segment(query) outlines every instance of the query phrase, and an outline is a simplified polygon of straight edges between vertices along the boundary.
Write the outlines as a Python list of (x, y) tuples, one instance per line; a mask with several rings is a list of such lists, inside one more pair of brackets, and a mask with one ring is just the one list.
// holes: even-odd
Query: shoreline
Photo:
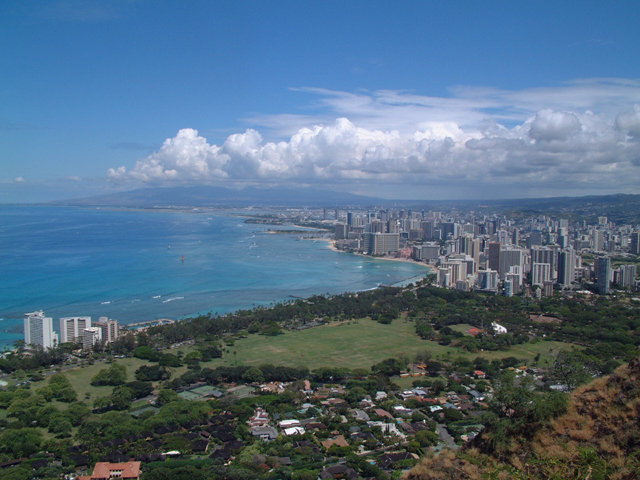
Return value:
[(333, 251), (347, 254), (351, 254), (357, 256), (373, 260), (379, 260), (399, 262), (406, 263), (426, 268), (433, 272), (435, 269), (435, 265), (417, 261), (410, 258), (396, 257), (385, 256), (383, 257), (376, 257), (360, 253), (347, 251), (336, 248), (336, 241), (332, 239), (326, 238), (320, 239), (315, 239), (323, 241), (327, 243), (327, 248)]

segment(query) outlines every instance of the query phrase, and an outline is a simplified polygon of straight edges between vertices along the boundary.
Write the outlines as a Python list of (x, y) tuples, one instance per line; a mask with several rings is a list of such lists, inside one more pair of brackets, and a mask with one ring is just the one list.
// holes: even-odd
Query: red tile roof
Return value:
[[(127, 479), (138, 479), (140, 475), (140, 468), (141, 462), (137, 461), (132, 462), (118, 463), (100, 462), (96, 463), (92, 474), (89, 478), (92, 480), (98, 480), (114, 478)], [(114, 475), (115, 472), (121, 472), (121, 474)]]

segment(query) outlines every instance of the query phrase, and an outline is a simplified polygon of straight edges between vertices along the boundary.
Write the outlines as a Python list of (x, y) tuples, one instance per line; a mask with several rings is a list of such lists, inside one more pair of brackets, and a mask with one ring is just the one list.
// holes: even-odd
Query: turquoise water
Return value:
[(327, 242), (300, 239), (299, 235), (266, 233), (270, 226), (243, 223), (244, 219), (229, 213), (132, 211), (40, 206), (2, 206), (0, 213), (0, 348), (23, 338), (22, 321), (25, 312), (42, 309), (54, 319), (54, 329), (58, 326), (58, 317), (75, 315), (106, 316), (128, 323), (163, 318), (178, 319), (196, 313), (221, 313), (309, 295), (364, 290), (382, 284), (393, 284), (426, 272), (425, 268), (413, 264), (376, 260), (329, 250)]

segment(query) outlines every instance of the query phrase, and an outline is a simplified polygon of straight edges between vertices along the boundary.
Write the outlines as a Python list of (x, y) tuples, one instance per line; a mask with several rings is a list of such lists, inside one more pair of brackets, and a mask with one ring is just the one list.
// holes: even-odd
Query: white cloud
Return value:
[(577, 116), (573, 114), (565, 112), (555, 112), (551, 110), (543, 110), (537, 113), (531, 124), (529, 135), (534, 139), (543, 141), (560, 140), (566, 140), (580, 130), (581, 126)]
[(624, 112), (618, 115), (616, 119), (616, 126), (622, 131), (626, 132), (630, 135), (634, 137), (640, 138), (640, 105), (635, 105), (633, 112)]
[(353, 93), (304, 88), (304, 92), (321, 95), (324, 112), (311, 116), (283, 115), (259, 117), (259, 122), (267, 132), (291, 132), (279, 141), (266, 141), (255, 128), (231, 135), (220, 145), (211, 144), (194, 129), (184, 129), (165, 141), (158, 151), (140, 160), (129, 170), (122, 166), (108, 171), (111, 180), (137, 180), (145, 182), (235, 182), (252, 181), (285, 182), (357, 183), (361, 191), (366, 186), (395, 185), (397, 197), (425, 186), (462, 190), (470, 196), (493, 196), (592, 193), (611, 191), (635, 192), (640, 184), (640, 108), (633, 103), (640, 102), (640, 84), (634, 81), (595, 80), (590, 82), (578, 82), (555, 89), (540, 89), (508, 92), (491, 89), (457, 89), (454, 98), (427, 97), (398, 92)]

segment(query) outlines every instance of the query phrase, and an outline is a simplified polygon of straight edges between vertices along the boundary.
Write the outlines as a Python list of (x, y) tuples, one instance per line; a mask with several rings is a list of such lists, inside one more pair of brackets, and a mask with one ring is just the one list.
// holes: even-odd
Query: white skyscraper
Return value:
[(91, 327), (91, 316), (84, 316), (82, 317), (66, 317), (60, 318), (60, 335), (61, 343), (73, 342), (78, 343), (82, 342), (84, 329)]
[(24, 329), (25, 343), (28, 345), (39, 345), (46, 349), (54, 348), (58, 342), (58, 336), (53, 330), (53, 321), (51, 317), (45, 317), (43, 311), (38, 311), (25, 314), (24, 325)]

